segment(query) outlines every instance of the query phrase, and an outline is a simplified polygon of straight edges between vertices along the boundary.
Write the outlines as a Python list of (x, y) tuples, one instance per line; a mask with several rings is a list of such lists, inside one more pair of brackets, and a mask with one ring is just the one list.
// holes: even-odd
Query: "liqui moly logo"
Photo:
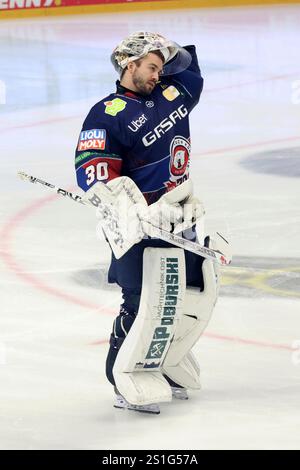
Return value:
[(78, 145), (78, 151), (83, 151), (91, 149), (101, 150), (105, 150), (106, 138), (106, 130), (102, 129), (94, 129), (90, 130), (86, 130), (81, 132)]

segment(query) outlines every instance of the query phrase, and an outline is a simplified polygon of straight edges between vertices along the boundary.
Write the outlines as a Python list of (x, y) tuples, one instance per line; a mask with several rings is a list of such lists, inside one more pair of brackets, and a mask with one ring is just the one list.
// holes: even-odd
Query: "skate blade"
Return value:
[(118, 409), (127, 409), (133, 411), (140, 412), (138, 413), (155, 414), (160, 414), (160, 410), (158, 406), (159, 405), (134, 405), (130, 404), (123, 399), (117, 399), (116, 403), (113, 406)]
[(133, 411), (145, 414), (154, 414), (156, 415), (160, 414), (160, 410), (152, 410), (142, 409), (130, 407), (123, 407), (115, 405), (114, 404), (114, 408), (119, 409), (126, 409), (132, 411)]
[(188, 394), (186, 389), (171, 387), (172, 393), (172, 398), (179, 400), (188, 400), (189, 398)]

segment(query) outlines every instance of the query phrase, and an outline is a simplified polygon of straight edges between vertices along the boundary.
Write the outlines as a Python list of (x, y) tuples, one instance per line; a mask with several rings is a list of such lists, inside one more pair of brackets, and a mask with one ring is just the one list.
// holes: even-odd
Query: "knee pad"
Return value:
[(191, 350), (204, 331), (211, 317), (218, 296), (219, 286), (219, 272), (218, 265), (207, 259), (203, 262), (202, 269), (204, 284), (204, 290), (189, 287), (186, 291), (184, 305), (184, 311), (181, 317), (171, 345), (165, 359), (163, 366), (163, 372), (175, 382), (184, 387), (198, 390), (201, 386), (200, 381), (200, 369), (196, 359)]

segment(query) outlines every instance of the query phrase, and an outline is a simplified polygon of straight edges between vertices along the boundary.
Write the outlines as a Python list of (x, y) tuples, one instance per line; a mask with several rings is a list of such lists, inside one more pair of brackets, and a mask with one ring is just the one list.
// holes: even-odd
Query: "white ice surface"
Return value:
[[(299, 211), (300, 119), (300, 72), (300, 6), (211, 9), (163, 12), (84, 16), (0, 22), (0, 79), (6, 83), (6, 104), (0, 104), (1, 193), (0, 286), (0, 449), (131, 449), (300, 448), (300, 334), (299, 249), (300, 215)], [(195, 349), (202, 368), (202, 391), (192, 393), (189, 401), (162, 405), (161, 416), (145, 416), (112, 408), (112, 390), (105, 377), (104, 364), (112, 321), (120, 303), (120, 291), (105, 284), (105, 277), (110, 256), (107, 246), (96, 238), (94, 212), (59, 198), (50, 199), (48, 191), (19, 181), (15, 172), (23, 170), (66, 188), (75, 187), (73, 153), (82, 122), (90, 107), (114, 88), (115, 75), (108, 58), (114, 45), (129, 32), (140, 29), (157, 30), (183, 44), (196, 43), (206, 85), (200, 103), (191, 116), (193, 154), (191, 171), (197, 193), (206, 203), (208, 229), (217, 229), (229, 237), (238, 264), (224, 272), (224, 283), (214, 316), (205, 335)], [(256, 154), (264, 155), (298, 147), (298, 177), (250, 171), (239, 163)], [(243, 273), (252, 279), (250, 292), (240, 280)], [(291, 162), (282, 158), (280, 165), (285, 168)], [(225, 291), (228, 283), (235, 291)], [(285, 285), (277, 284), (284, 275)], [(260, 278), (267, 272), (267, 280)]]

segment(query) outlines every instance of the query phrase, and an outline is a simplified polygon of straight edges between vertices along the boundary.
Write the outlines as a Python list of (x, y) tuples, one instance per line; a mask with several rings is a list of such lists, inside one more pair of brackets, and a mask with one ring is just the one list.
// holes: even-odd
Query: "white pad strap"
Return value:
[(143, 283), (139, 310), (135, 320), (121, 347), (113, 368), (113, 374), (117, 389), (130, 404), (143, 405), (171, 400), (171, 388), (161, 373), (161, 368), (182, 314), (186, 284), (185, 273), (185, 260), (183, 250), (175, 248), (168, 249), (158, 248), (145, 248), (143, 262)]
[(200, 388), (199, 367), (195, 358), (189, 355), (190, 351), (205, 329), (211, 317), (218, 295), (219, 284), (218, 279), (218, 266), (209, 260), (204, 260), (202, 268), (204, 283), (204, 289), (201, 293), (198, 288), (187, 288), (185, 298), (184, 311), (175, 334), (174, 339), (164, 362), (163, 369), (164, 373), (175, 382), (184, 387), (195, 389)]
[(188, 389), (201, 389), (200, 376), (200, 368), (197, 360), (193, 353), (190, 350), (183, 358), (179, 363), (174, 366), (171, 365), (164, 369), (164, 373), (174, 381), (178, 384)]

